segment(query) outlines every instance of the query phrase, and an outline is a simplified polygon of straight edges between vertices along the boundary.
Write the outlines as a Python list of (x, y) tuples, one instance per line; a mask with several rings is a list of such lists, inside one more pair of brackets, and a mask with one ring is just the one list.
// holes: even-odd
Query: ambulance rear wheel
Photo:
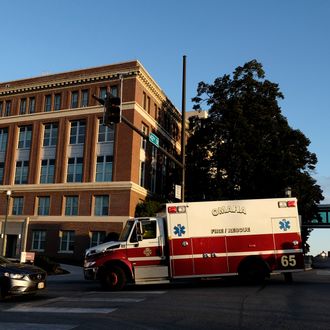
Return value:
[(244, 282), (248, 284), (258, 284), (263, 283), (267, 275), (266, 268), (264, 264), (260, 261), (255, 260), (247, 262), (240, 268), (239, 275), (243, 282)]
[(293, 276), (292, 272), (286, 272), (288, 273), (283, 273), (284, 275), (284, 279), (286, 283), (292, 283), (293, 281)]
[(104, 273), (102, 277), (101, 282), (102, 287), (108, 290), (115, 291), (121, 290), (125, 287), (127, 280), (126, 275), (124, 271), (121, 267), (117, 266), (111, 266), (111, 267), (107, 269)]

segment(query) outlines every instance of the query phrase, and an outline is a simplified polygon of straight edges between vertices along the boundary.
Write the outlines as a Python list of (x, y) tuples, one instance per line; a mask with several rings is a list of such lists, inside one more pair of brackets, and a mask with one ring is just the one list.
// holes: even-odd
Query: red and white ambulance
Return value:
[(86, 279), (99, 279), (104, 287), (115, 290), (121, 289), (128, 283), (138, 284), (161, 283), (167, 283), (176, 279), (221, 277), (227, 275), (240, 275), (243, 279), (261, 281), (272, 273), (285, 273), (288, 280), (293, 272), (304, 270), (304, 261), (299, 218), (297, 208), (297, 200), (293, 198), (270, 199), (177, 203), (166, 204), (166, 217), (128, 219), (118, 241), (104, 243), (86, 250), (84, 265), (84, 274)]

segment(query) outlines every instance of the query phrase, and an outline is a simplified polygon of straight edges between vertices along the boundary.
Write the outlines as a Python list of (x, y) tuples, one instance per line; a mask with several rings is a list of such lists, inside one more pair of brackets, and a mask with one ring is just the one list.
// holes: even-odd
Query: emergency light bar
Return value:
[(174, 214), (177, 213), (186, 213), (186, 206), (169, 206), (168, 209), (168, 213)]
[(281, 208), (292, 207), (296, 207), (296, 201), (281, 201), (279, 202), (278, 203), (278, 207)]

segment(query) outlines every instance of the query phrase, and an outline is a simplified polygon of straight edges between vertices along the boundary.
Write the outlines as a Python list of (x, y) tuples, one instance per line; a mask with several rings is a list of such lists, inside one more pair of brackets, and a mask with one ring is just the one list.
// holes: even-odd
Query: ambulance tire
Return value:
[(7, 294), (3, 284), (0, 283), (0, 301), (2, 301), (6, 298)]
[(267, 268), (263, 261), (256, 259), (254, 260), (249, 260), (243, 263), (240, 267), (239, 271), (239, 275), (243, 282), (247, 284), (259, 284), (263, 283), (265, 279), (268, 275)]
[(288, 273), (283, 273), (284, 275), (284, 279), (286, 283), (292, 283), (293, 281), (293, 276), (292, 272), (286, 272)]
[(125, 287), (127, 280), (126, 275), (124, 270), (119, 266), (113, 265), (115, 266), (111, 266), (107, 269), (105, 271), (101, 279), (101, 284), (103, 288), (112, 291), (117, 291), (121, 290)]

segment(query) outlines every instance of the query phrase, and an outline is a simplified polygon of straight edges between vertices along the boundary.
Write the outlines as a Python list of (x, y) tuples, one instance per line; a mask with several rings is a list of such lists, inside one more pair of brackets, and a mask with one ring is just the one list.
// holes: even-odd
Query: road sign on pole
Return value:
[(180, 185), (175, 185), (175, 198), (181, 200), (181, 192), (182, 186)]
[(159, 147), (159, 139), (155, 134), (151, 133), (149, 135), (149, 141), (157, 147)]

